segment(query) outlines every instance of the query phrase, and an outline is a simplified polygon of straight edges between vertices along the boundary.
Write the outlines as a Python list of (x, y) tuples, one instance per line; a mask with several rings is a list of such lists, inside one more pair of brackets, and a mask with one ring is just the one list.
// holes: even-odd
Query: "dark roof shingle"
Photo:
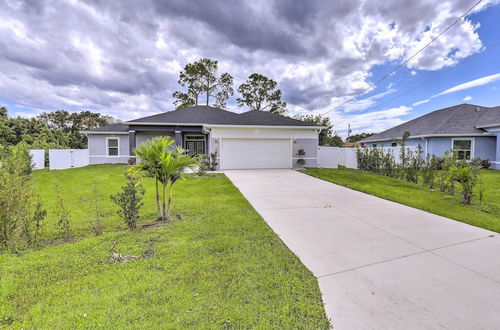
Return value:
[(206, 106), (195, 106), (185, 108), (180, 110), (176, 110), (132, 120), (118, 125), (122, 126), (112, 125), (88, 131), (86, 132), (124, 131), (128, 131), (128, 125), (145, 123), (164, 124), (185, 124), (202, 125), (206, 124), (219, 125), (233, 125), (278, 126), (296, 126), (300, 127), (313, 126), (318, 126), (315, 124), (272, 113), (257, 110), (245, 112), (240, 114), (214, 107)]
[(371, 142), (383, 140), (400, 139), (405, 131), (409, 131), (411, 136), (428, 136), (444, 134), (452, 135), (481, 134), (485, 132), (477, 127), (479, 122), (485, 118), (490, 113), (493, 108), (489, 108), (470, 104), (462, 104), (434, 111), (427, 114), (404, 123), (362, 140), (361, 142)]

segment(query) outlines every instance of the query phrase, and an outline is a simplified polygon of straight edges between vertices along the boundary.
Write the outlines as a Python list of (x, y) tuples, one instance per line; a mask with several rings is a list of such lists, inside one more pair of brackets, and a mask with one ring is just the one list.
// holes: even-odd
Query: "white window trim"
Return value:
[[(110, 157), (114, 158), (121, 157), (120, 154), (120, 141), (119, 137), (106, 137), (106, 157)], [(117, 140), (117, 144), (118, 154), (116, 155), (109, 155), (109, 141), (110, 139), (114, 139)]]
[(454, 141), (471, 141), (471, 151), (470, 160), (474, 159), (475, 157), (475, 138), (452, 138), (451, 141), (451, 149), (453, 153), (454, 149), (453, 147), (454, 145)]

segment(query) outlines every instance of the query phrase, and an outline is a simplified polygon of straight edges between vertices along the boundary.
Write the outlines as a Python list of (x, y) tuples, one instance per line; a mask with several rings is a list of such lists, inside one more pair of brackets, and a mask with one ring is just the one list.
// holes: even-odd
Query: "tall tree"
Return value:
[(333, 131), (333, 125), (329, 117), (320, 115), (315, 115), (309, 114), (311, 115), (296, 115), (292, 118), (304, 121), (309, 122), (316, 125), (325, 127), (319, 134), (319, 145), (328, 145), (332, 136), (334, 136)]
[(187, 88), (187, 92), (176, 91), (172, 94), (175, 99), (174, 103), (177, 109), (199, 104), (200, 95), (205, 94), (206, 105), (209, 105), (211, 97), (215, 98), (215, 105), (225, 109), (227, 99), (234, 94), (233, 87), (233, 79), (231, 75), (227, 73), (222, 73), (219, 77), (218, 72), (218, 61), (204, 58), (195, 62), (187, 64), (180, 73), (180, 77), (178, 83), (182, 86)]
[(272, 113), (282, 114), (286, 113), (286, 102), (281, 100), (281, 90), (275, 90), (277, 82), (261, 74), (254, 73), (249, 76), (246, 82), (239, 86), (238, 91), (242, 96), (236, 100), (240, 107), (245, 105), (249, 107), (250, 110), (255, 110), (268, 111)]

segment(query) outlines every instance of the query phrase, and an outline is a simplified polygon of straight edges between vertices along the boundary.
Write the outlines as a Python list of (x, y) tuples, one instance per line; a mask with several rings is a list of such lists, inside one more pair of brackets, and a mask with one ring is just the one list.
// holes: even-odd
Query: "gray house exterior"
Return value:
[[(88, 136), (89, 164), (126, 163), (130, 160), (135, 161), (134, 148), (147, 140), (159, 136), (169, 136), (175, 140), (175, 144), (181, 146), (193, 154), (204, 154), (217, 153), (218, 169), (296, 168), (304, 166), (317, 167), (318, 135), (322, 127), (310, 123), (263, 111), (250, 111), (239, 114), (218, 108), (206, 106), (194, 106), (137, 119), (126, 122), (93, 129), (83, 132)], [(302, 156), (297, 155), (300, 148), (306, 153)], [(297, 159), (304, 159), (305, 165), (298, 164)]]
[(407, 142), (407, 146), (421, 146), (424, 155), (429, 155), (443, 156), (446, 151), (454, 150), (460, 159), (469, 159), (478, 158), (490, 160), (494, 169), (500, 169), (500, 107), (485, 107), (469, 104), (462, 104), (437, 110), (360, 141), (363, 146), (378, 146), (389, 147), (398, 145), (405, 131), (411, 132)]

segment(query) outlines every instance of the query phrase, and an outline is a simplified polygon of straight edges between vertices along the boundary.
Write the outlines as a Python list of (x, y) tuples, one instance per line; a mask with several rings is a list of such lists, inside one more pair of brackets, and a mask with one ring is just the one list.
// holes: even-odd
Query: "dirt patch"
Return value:
[(117, 253), (113, 253), (110, 258), (110, 261), (113, 262), (117, 262), (124, 263), (132, 261), (137, 259), (141, 257), (137, 256), (131, 255), (124, 255)]

